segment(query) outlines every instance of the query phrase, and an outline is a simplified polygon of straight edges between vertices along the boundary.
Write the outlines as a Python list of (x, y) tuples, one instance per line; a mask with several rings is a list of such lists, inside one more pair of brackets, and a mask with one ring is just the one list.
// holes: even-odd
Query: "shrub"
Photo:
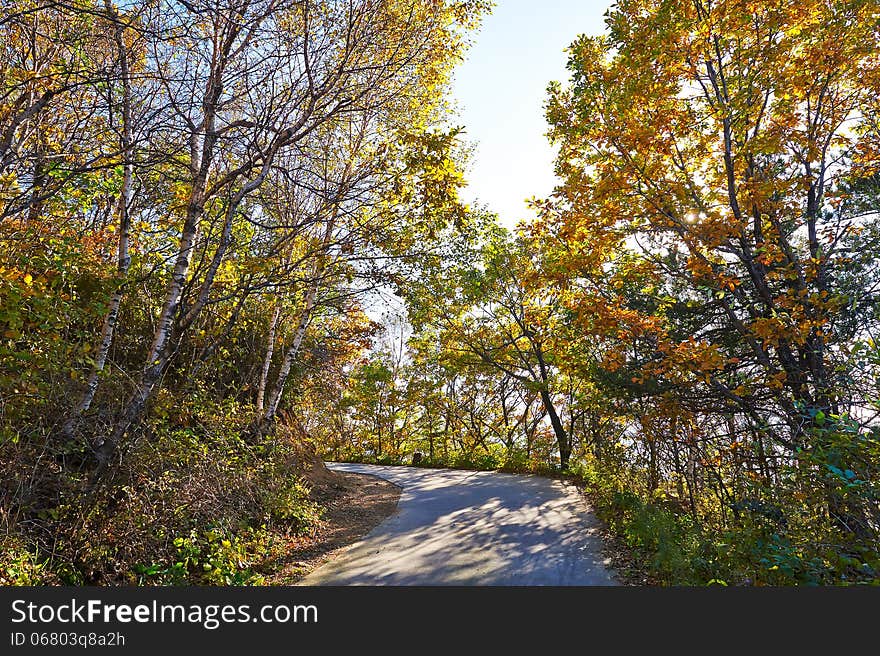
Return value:
[[(242, 437), (249, 420), (226, 402), (217, 406), (196, 397), (185, 403), (174, 403), (162, 396), (135, 449), (126, 456), (122, 467), (93, 487), (87, 476), (58, 466), (35, 467), (39, 453), (18, 448), (16, 459), (7, 460), (6, 470), (22, 480), (20, 472), (44, 471), (43, 479), (31, 482), (29, 495), (20, 495), (16, 505), (7, 506), (19, 519), (6, 521), (6, 533), (0, 546), (4, 568), (0, 582), (25, 585), (58, 582), (69, 584), (252, 584), (261, 582), (260, 563), (272, 557), (286, 537), (311, 531), (320, 519), (321, 508), (309, 498), (309, 488), (299, 475), (315, 456), (283, 425), (272, 434), (250, 441)], [(54, 537), (50, 545), (43, 541), (46, 535)]]

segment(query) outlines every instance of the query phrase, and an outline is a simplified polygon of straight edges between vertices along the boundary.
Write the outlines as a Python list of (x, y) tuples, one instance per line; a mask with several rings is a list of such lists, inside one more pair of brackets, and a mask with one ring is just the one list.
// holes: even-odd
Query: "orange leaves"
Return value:
[(753, 321), (750, 327), (753, 334), (766, 343), (775, 343), (781, 338), (789, 336), (786, 327), (780, 319), (775, 318), (760, 318)]
[(676, 369), (683, 373), (693, 374), (699, 380), (707, 382), (711, 374), (723, 368), (726, 362), (725, 358), (719, 351), (717, 345), (691, 338), (674, 347), (667, 357), (666, 367), (672, 369)]
[(715, 274), (713, 269), (705, 257), (696, 254), (692, 254), (688, 257), (687, 264), (688, 269), (697, 283), (703, 283), (715, 281)]
[(733, 391), (733, 393), (741, 397), (743, 397), (750, 393), (750, 391), (748, 387), (744, 385), (738, 385)]
[(600, 362), (600, 366), (607, 371), (614, 373), (620, 369), (625, 363), (625, 355), (623, 351), (611, 349), (603, 352)]
[(648, 315), (624, 306), (616, 299), (612, 302), (600, 295), (579, 296), (572, 300), (572, 308), (575, 312), (575, 323), (582, 332), (589, 336), (626, 342), (647, 335), (657, 335), (662, 333), (662, 322), (660, 318)]
[(781, 248), (777, 244), (767, 243), (757, 249), (756, 261), (766, 267), (771, 267), (776, 264), (785, 261), (785, 256)]
[[(653, 378), (657, 379), (661, 378), (669, 383), (684, 386), (689, 386), (700, 383), (709, 384), (713, 376), (724, 369), (729, 361), (722, 353), (717, 346), (706, 341), (692, 338), (676, 343), (663, 338), (655, 351), (662, 357), (642, 366), (633, 382), (643, 383)], [(608, 361), (618, 363), (621, 356), (616, 359), (608, 357)]]
[(767, 385), (771, 388), (777, 390), (781, 390), (784, 386), (787, 380), (787, 373), (784, 371), (783, 371), (767, 376), (766, 379)]
[(552, 283), (565, 291), (565, 304), (584, 339), (597, 341), (603, 367), (634, 383), (660, 379), (673, 396), (708, 385), (720, 405), (752, 402), (765, 385), (778, 392), (790, 382), (783, 369), (796, 371), (798, 385), (822, 387), (809, 363), (815, 356), (834, 358), (841, 346), (834, 314), (844, 311), (840, 274), (860, 260), (840, 251), (861, 219), (846, 216), (858, 199), (847, 197), (849, 182), (880, 170), (880, 138), (871, 122), (880, 111), (880, 65), (876, 2), (831, 3), (742, 1), (695, 5), (684, 0), (657, 3), (636, 1), (619, 4), (609, 12), (609, 35), (599, 39), (580, 39), (570, 50), (571, 85), (554, 85), (547, 115), (560, 151), (556, 166), (564, 184), (541, 206), (541, 224), (531, 234), (553, 264)]

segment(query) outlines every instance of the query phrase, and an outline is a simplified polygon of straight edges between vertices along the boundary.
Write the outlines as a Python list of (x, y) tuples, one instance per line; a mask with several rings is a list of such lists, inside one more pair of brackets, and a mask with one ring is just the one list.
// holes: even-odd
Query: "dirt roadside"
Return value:
[(266, 580), (267, 585), (293, 585), (315, 569), (332, 558), (336, 553), (359, 540), (386, 518), (395, 512), (401, 491), (399, 487), (381, 478), (362, 474), (328, 472), (313, 483), (311, 498), (327, 509), (313, 534), (296, 538), (291, 542), (282, 563), (277, 563), (277, 568)]

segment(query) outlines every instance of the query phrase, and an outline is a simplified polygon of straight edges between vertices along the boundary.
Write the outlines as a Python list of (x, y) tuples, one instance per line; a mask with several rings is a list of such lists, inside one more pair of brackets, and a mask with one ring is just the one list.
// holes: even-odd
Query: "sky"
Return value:
[(557, 182), (553, 172), (554, 151), (545, 135), (547, 128), (543, 109), (548, 82), (567, 80), (565, 48), (580, 34), (596, 35), (603, 32), (605, 12), (612, 0), (497, 0), (492, 14), (485, 18), (464, 63), (456, 68), (452, 89), (459, 111), (457, 123), (465, 127), (464, 139), (476, 147), (467, 175), (469, 183), (463, 195), (467, 202), (482, 204), (499, 214), (502, 224), (512, 227), (520, 220), (534, 216), (525, 203), (526, 198), (548, 196)]

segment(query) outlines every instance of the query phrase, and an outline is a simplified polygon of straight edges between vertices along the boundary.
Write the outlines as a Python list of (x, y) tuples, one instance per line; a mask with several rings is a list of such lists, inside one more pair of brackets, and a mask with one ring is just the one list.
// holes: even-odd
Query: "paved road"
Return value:
[(397, 511), (364, 538), (302, 580), (303, 585), (616, 585), (601, 553), (596, 517), (591, 514), (576, 490), (566, 483), (535, 476), (479, 472), (349, 464), (327, 464), (333, 470), (377, 475), (403, 488)]

